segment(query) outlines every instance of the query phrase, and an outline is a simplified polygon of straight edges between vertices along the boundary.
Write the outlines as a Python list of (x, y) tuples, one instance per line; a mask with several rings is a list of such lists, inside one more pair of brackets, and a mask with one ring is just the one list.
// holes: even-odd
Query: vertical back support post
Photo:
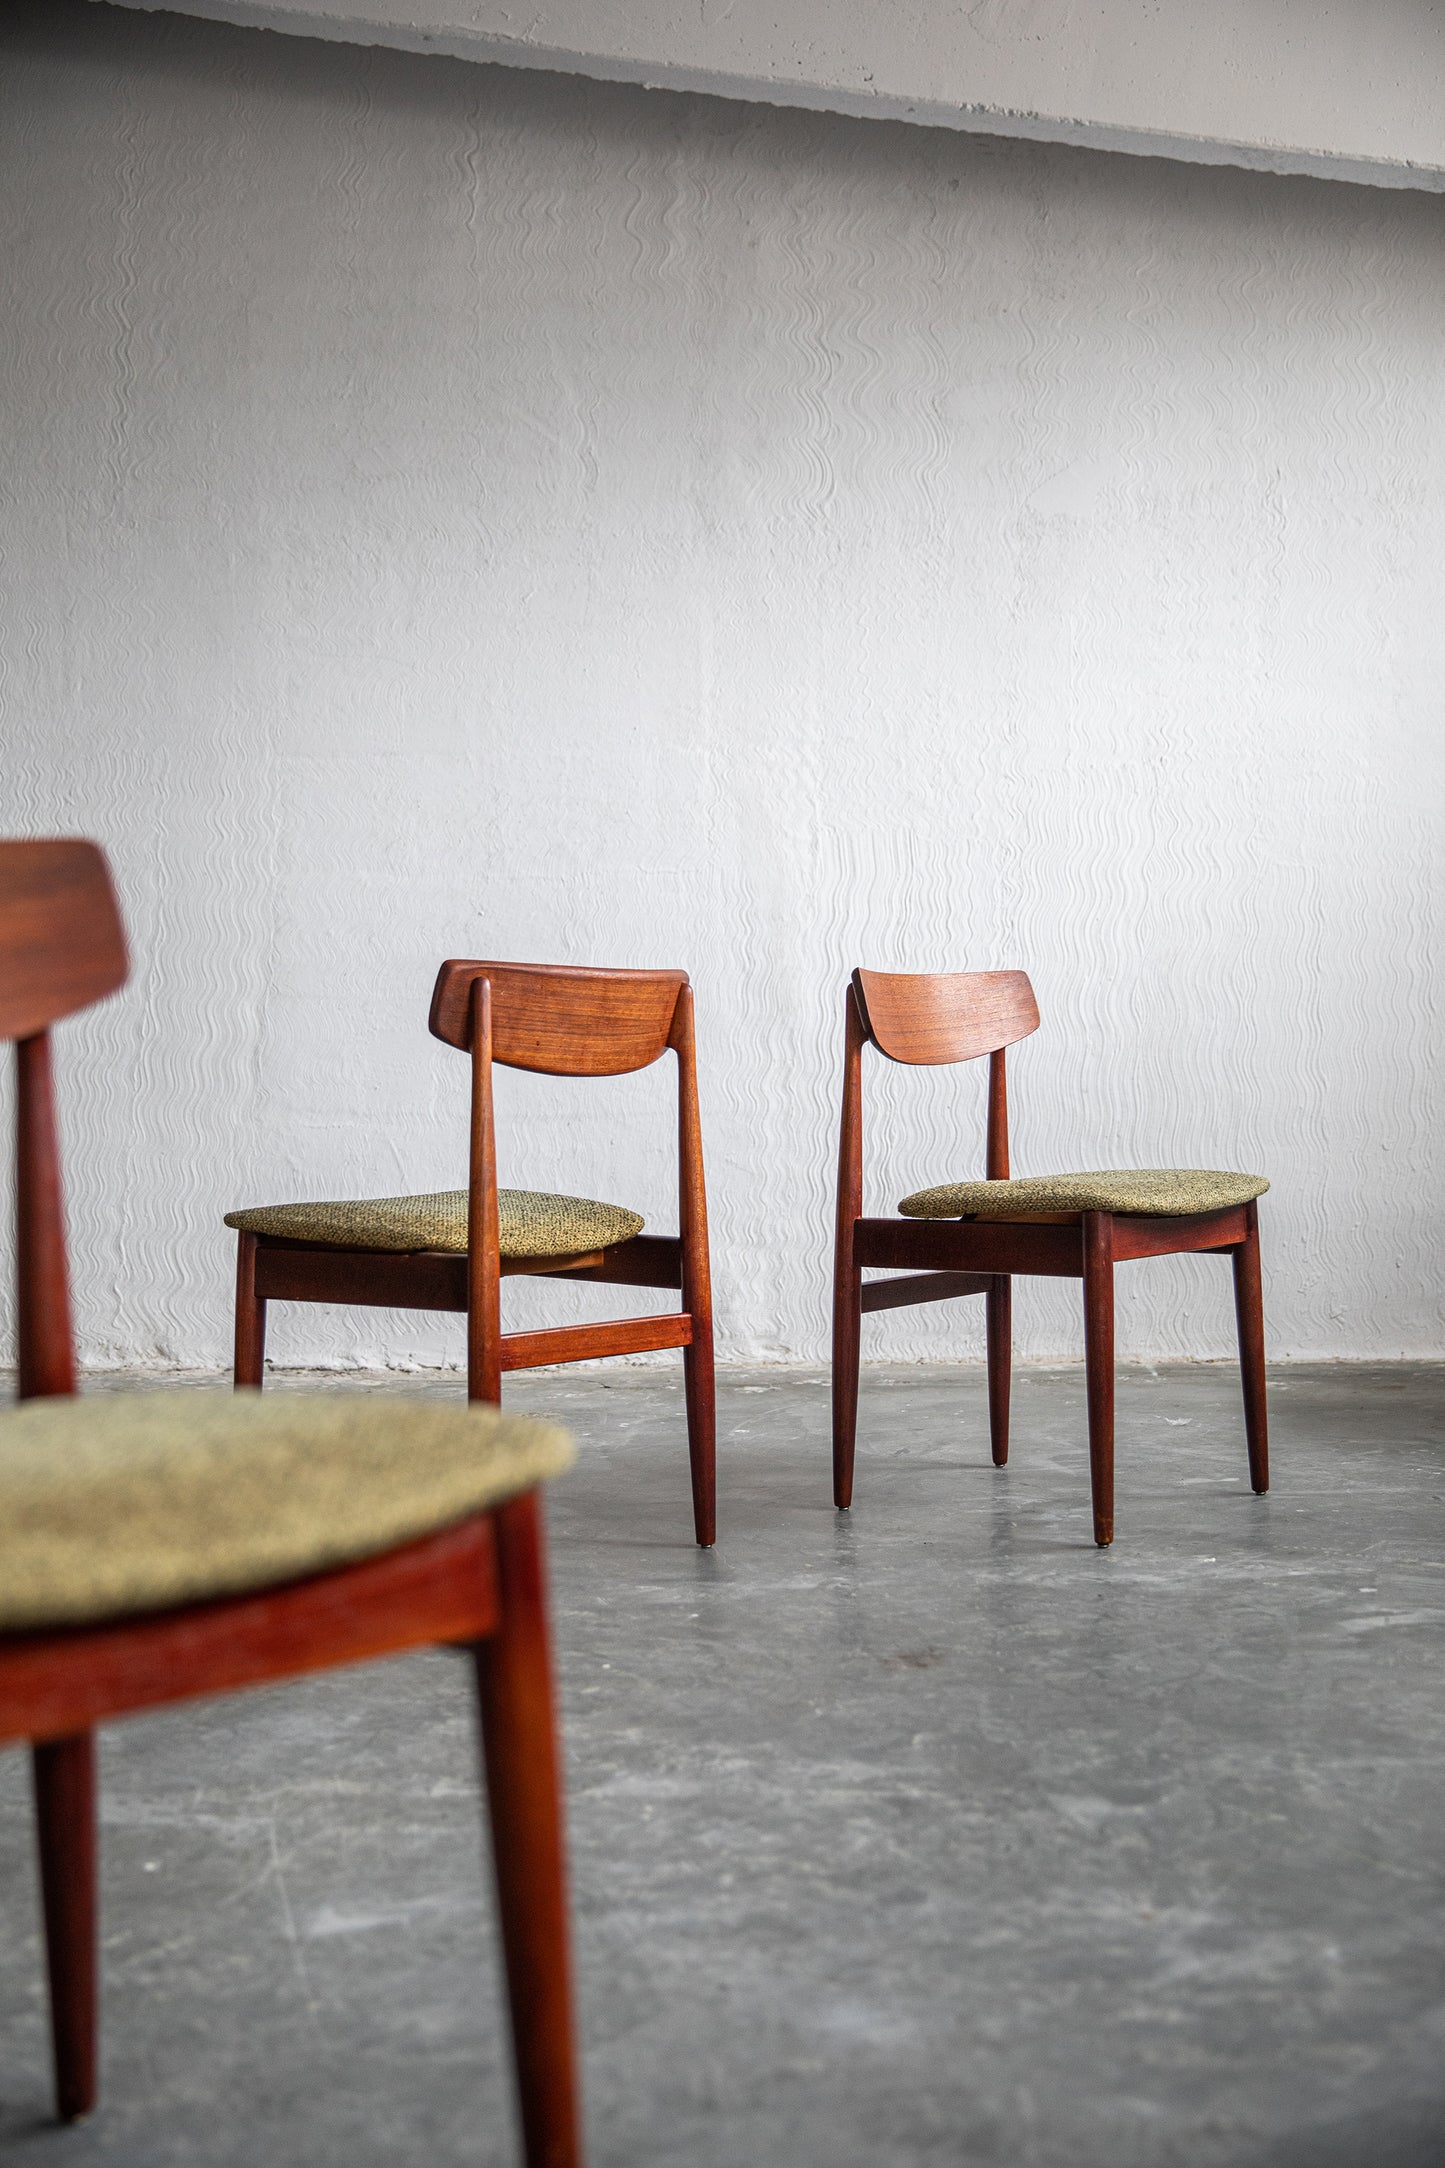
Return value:
[(501, 1397), (500, 1256), (495, 1127), (493, 1106), (491, 985), (485, 977), (472, 980), (470, 1000), (472, 1080), (469, 1168), (468, 1272), (468, 1399), (500, 1404)]
[(842, 1511), (851, 1505), (856, 1432), (861, 1321), (861, 1271), (855, 1260), (855, 1224), (862, 1210), (861, 1056), (866, 1034), (855, 989), (850, 983), (845, 1000), (845, 1058), (836, 1227), (833, 1339), (833, 1469), (835, 1506)]
[(60, 1167), (49, 1036), (44, 1032), (16, 1043), (16, 1137), (18, 1390), (20, 1398), (72, 1394), (76, 1388)]
[(990, 1180), (1007, 1180), (1010, 1176), (1005, 1051), (1001, 1047), (990, 1055), (987, 1121), (986, 1178)]

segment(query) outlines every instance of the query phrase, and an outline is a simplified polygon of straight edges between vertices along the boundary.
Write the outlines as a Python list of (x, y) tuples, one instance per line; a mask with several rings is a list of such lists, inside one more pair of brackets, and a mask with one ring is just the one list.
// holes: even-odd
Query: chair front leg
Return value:
[(861, 1271), (854, 1261), (851, 1235), (839, 1232), (836, 1258), (832, 1350), (833, 1484), (835, 1508), (845, 1510), (851, 1507), (854, 1469), (858, 1400), (861, 1332)]
[(1008, 1462), (1011, 1373), (1011, 1278), (1005, 1274), (991, 1277), (986, 1297), (987, 1368), (992, 1459), (995, 1466), (1004, 1467)]
[(256, 1293), (256, 1262), (258, 1239), (255, 1234), (242, 1231), (238, 1235), (237, 1278), (235, 1306), (233, 1384), (237, 1389), (249, 1387), (260, 1388), (263, 1381), (266, 1322), (266, 1301)]
[(580, 2168), (582, 2158), (561, 1793), (561, 1763), (555, 1716), (540, 1503), (534, 1491), (512, 1500), (495, 1512), (501, 1616), (497, 1632), (474, 1649), (499, 1914), (507, 1978), (517, 2086), (527, 2168)]
[(1100, 1547), (1112, 1544), (1114, 1512), (1114, 1299), (1111, 1213), (1089, 1212), (1083, 1219), (1083, 1274), (1087, 1388), (1094, 1540)]
[(97, 2032), (97, 1898), (95, 1736), (86, 1732), (34, 1746), (32, 1753), (33, 1783), (48, 1966), (57, 2117), (68, 2124), (90, 2113), (96, 2098)]
[(1269, 1478), (1262, 1284), (1256, 1203), (1246, 1205), (1246, 1240), (1232, 1252), (1234, 1286), (1248, 1455), (1252, 1490), (1257, 1494), (1268, 1492)]

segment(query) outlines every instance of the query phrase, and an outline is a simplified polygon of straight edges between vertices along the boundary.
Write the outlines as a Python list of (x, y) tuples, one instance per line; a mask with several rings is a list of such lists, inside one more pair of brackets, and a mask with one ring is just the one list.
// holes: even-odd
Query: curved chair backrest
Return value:
[(1041, 1021), (1029, 977), (1021, 971), (924, 974), (883, 973), (858, 968), (852, 978), (863, 1026), (877, 1048), (895, 1062), (913, 1065), (954, 1063), (992, 1054), (1032, 1034)]
[(43, 1033), (52, 1023), (103, 998), (123, 984), (129, 971), (122, 923), (104, 854), (93, 842), (70, 839), (0, 842), (0, 1039), (21, 1041)]
[(491, 983), (491, 1059), (506, 1066), (553, 1075), (596, 1076), (621, 1074), (647, 1067), (659, 1059), (671, 1043), (679, 996), (689, 983), (686, 972), (594, 969), (450, 959), (441, 966), (432, 998), (429, 1026), (434, 1035), (464, 1052), (471, 1044), (471, 987), (480, 978)]
[(19, 1397), (72, 1393), (75, 1387), (61, 1175), (48, 1034), (50, 1025), (114, 992), (128, 976), (123, 926), (104, 854), (91, 842), (73, 839), (0, 842), (0, 1038), (16, 1041), (16, 1331)]

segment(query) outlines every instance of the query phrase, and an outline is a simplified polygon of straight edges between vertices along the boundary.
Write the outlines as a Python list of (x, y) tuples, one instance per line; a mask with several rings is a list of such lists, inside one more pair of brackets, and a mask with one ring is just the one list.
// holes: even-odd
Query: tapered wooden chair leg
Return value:
[(540, 1506), (536, 1493), (528, 1493), (496, 1510), (501, 1619), (497, 1633), (476, 1647), (475, 1656), (500, 1924), (504, 1950), (526, 2168), (580, 2168), (582, 2158), (561, 1797), (561, 1770), (554, 1707)]
[(716, 1541), (716, 1425), (714, 1353), (710, 1326), (683, 1351), (692, 1499), (696, 1541), (700, 1547), (711, 1547)]
[(1092, 1499), (1095, 1542), (1102, 1547), (1112, 1543), (1114, 1514), (1114, 1303), (1111, 1214), (1099, 1212), (1085, 1213), (1083, 1241), (1086, 1365)]
[(266, 1322), (266, 1303), (255, 1290), (257, 1238), (253, 1233), (241, 1232), (238, 1236), (237, 1276), (235, 1314), (233, 1383), (236, 1388), (260, 1387), (263, 1381)]
[(857, 1418), (861, 1329), (861, 1273), (855, 1266), (840, 1267), (835, 1292), (832, 1362), (833, 1488), (835, 1507), (841, 1510), (851, 1507)]
[(1257, 1495), (1268, 1491), (1269, 1479), (1264, 1334), (1260, 1253), (1256, 1205), (1252, 1201), (1246, 1208), (1247, 1238), (1232, 1254), (1247, 1445), (1252, 1488)]
[(1008, 1462), (1011, 1373), (1011, 1277), (1004, 1275), (992, 1276), (986, 1298), (987, 1366), (992, 1459), (995, 1466), (1004, 1467)]
[(94, 1734), (87, 1732), (34, 1746), (32, 1757), (34, 1793), (48, 1968), (57, 2114), (62, 2122), (72, 2122), (92, 2111), (96, 2097), (97, 2033), (97, 1898)]

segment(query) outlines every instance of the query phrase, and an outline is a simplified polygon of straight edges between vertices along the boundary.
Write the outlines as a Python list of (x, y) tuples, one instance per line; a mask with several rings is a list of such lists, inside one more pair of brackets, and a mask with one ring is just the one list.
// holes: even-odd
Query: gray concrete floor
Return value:
[[(508, 1381), (512, 1405), (561, 1412), (582, 1441), (581, 1467), (552, 1496), (553, 1574), (563, 1677), (590, 2146), (594, 2168), (1016, 2163), (1050, 2167), (1439, 2168), (1445, 2157), (1445, 1380), (1437, 1369), (1288, 1369), (1273, 1378), (1274, 1493), (1249, 1494), (1234, 1373), (1209, 1367), (1122, 1374), (1118, 1543), (1102, 1555), (1090, 1543), (1081, 1374), (1024, 1370), (1016, 1381), (1014, 1466), (991, 1469), (979, 1373), (920, 1368), (865, 1373), (856, 1509), (838, 1518), (828, 1500), (826, 1384), (816, 1373), (729, 1373), (721, 1385), (721, 1544), (707, 1556), (689, 1544), (680, 1382), (669, 1372), (619, 1369)], [(463, 1666), (432, 1654), (115, 1727), (104, 1742), (105, 2103), (95, 2121), (71, 2134), (47, 2126), (46, 2047), (22, 1757), (0, 1756), (0, 2142), (36, 2166), (506, 2164), (516, 2157)], [(368, 1389), (456, 1393), (456, 1381), (365, 1379)]]

